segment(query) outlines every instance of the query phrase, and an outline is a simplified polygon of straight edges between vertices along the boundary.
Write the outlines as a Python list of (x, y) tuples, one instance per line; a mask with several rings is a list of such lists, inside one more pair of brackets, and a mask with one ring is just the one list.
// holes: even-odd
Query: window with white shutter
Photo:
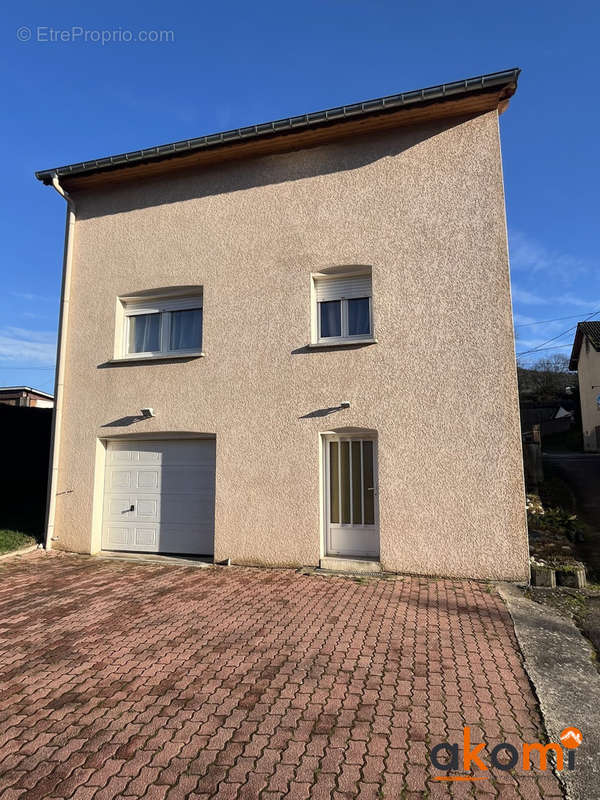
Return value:
[(318, 344), (353, 342), (373, 339), (372, 310), (372, 282), (370, 274), (361, 273), (348, 275), (329, 276), (313, 275), (313, 294), (315, 306), (313, 310), (313, 340)]
[(198, 295), (172, 298), (168, 297), (145, 298), (141, 300), (121, 300), (123, 318), (122, 357), (145, 357), (189, 355), (201, 353), (202, 344), (203, 299), (200, 293)]

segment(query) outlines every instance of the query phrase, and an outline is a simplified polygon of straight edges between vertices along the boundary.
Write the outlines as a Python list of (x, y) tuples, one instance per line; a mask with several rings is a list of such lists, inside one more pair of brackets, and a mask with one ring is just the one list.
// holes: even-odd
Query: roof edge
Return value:
[(448, 83), (305, 114), (191, 139), (187, 139), (158, 146), (34, 172), (35, 177), (46, 185), (50, 184), (55, 176), (61, 178), (81, 176), (99, 172), (112, 171), (142, 163), (167, 159), (237, 142), (254, 140), (318, 126), (330, 125), (347, 120), (372, 116), (413, 106), (457, 99), (469, 95), (506, 87), (506, 100), (516, 91), (520, 68), (511, 69)]
[(28, 386), (0, 386), (0, 392), (6, 392), (25, 391), (37, 394), (46, 397), (46, 398), (54, 400), (54, 395)]
[(585, 321), (577, 323), (577, 327), (569, 363), (569, 369), (572, 371), (577, 371), (579, 358), (584, 336), (596, 352), (600, 352), (600, 344), (597, 337), (592, 334), (599, 332), (589, 328), (592, 325), (600, 326), (600, 320), (585, 320)]
[(582, 340), (582, 333), (580, 329), (578, 324), (575, 336), (572, 350), (569, 363), (569, 371), (577, 371), (578, 367), (578, 363)]

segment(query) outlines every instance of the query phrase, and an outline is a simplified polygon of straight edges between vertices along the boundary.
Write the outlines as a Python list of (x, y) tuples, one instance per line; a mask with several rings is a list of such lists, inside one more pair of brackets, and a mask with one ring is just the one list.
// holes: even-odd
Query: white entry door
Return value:
[(102, 549), (159, 553), (213, 555), (214, 549), (215, 443), (214, 439), (189, 440), (109, 442), (106, 454), (102, 539)]
[(379, 557), (378, 509), (377, 498), (377, 441), (371, 438), (331, 436), (325, 439), (326, 511), (326, 550), (329, 555)]

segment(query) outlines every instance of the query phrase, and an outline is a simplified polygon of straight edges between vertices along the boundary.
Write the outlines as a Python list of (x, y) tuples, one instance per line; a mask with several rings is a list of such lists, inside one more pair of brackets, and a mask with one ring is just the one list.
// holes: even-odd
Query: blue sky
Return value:
[[(261, 1), (217, 3), (162, 2), (129, 3), (107, 0), (93, 9), (79, 2), (21, 2), (3, 11), (3, 212), (0, 218), (3, 253), (3, 290), (0, 294), (0, 385), (25, 384), (51, 391), (59, 300), (65, 202), (33, 179), (34, 170), (139, 148), (517, 66), (523, 69), (518, 92), (501, 122), (518, 352), (534, 349), (600, 308), (597, 187), (600, 183), (597, 35), (600, 12), (598, 3), (531, 0), (505, 3), (387, 2), (380, 0), (307, 0), (300, 4)], [(171, 31), (174, 41), (159, 43), (72, 41), (49, 41), (49, 28), (71, 32), (73, 27), (86, 29), (91, 40), (98, 30)], [(32, 31), (30, 41), (19, 41), (16, 30), (24, 26)], [(563, 348), (536, 352), (527, 359), (569, 351)], [(548, 345), (569, 343), (572, 331)]]

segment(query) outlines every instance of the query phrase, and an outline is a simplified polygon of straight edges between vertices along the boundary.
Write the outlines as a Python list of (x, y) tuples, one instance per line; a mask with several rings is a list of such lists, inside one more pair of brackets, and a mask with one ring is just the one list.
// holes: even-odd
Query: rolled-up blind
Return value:
[(371, 296), (371, 275), (360, 275), (340, 278), (333, 277), (329, 278), (321, 278), (315, 279), (315, 290), (317, 302), (323, 302), (327, 301)]

